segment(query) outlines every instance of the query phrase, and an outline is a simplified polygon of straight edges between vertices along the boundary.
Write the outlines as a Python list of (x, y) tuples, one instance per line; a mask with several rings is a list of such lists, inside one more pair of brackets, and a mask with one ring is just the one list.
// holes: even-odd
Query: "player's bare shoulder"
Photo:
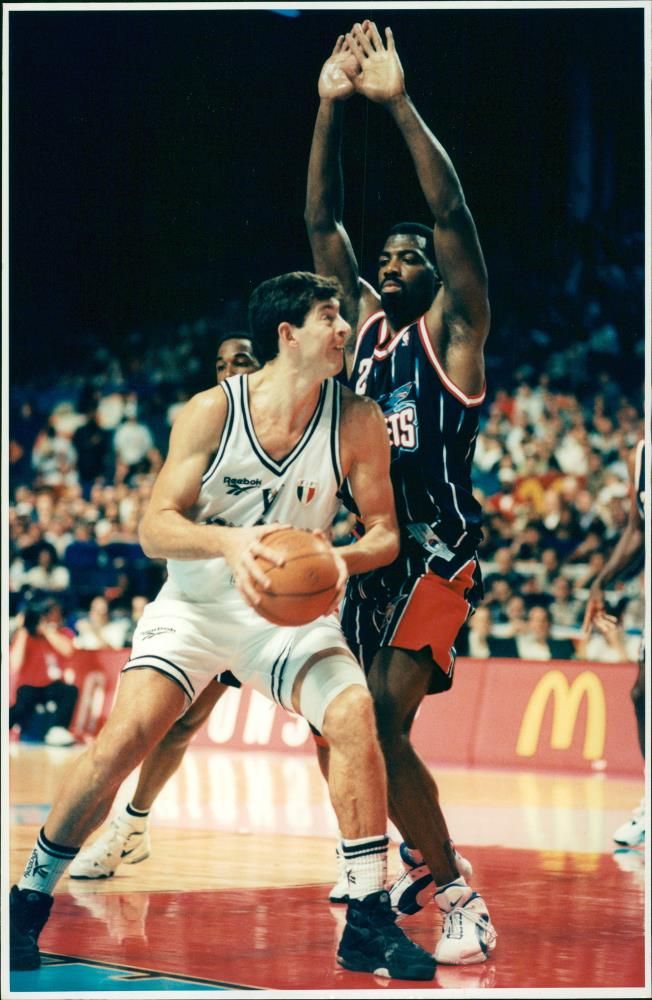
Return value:
[(215, 386), (193, 395), (179, 412), (174, 421), (172, 432), (172, 438), (181, 438), (192, 441), (199, 451), (206, 443), (211, 447), (215, 447), (215, 441), (220, 437), (227, 418), (229, 404), (226, 393), (221, 386)]

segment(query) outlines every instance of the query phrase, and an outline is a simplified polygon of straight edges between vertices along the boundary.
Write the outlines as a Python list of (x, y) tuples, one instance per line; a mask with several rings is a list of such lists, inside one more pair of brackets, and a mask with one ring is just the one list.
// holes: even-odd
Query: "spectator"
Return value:
[(526, 630), (515, 639), (519, 658), (530, 660), (571, 659), (575, 657), (575, 647), (570, 639), (559, 639), (551, 637), (551, 621), (548, 609), (541, 605), (534, 605), (529, 610)]
[(484, 607), (490, 610), (491, 616), (494, 624), (507, 622), (506, 608), (508, 601), (514, 595), (508, 582), (504, 579), (500, 577), (494, 580), (491, 588), (485, 596)]
[(518, 592), (524, 583), (524, 577), (514, 569), (514, 558), (511, 549), (507, 546), (502, 546), (494, 553), (494, 562), (495, 568), (492, 572), (488, 574), (485, 580), (485, 589), (491, 590), (495, 582), (499, 580), (505, 581), (513, 592)]
[(77, 619), (75, 625), (77, 633), (75, 640), (75, 646), (80, 649), (93, 650), (108, 648), (120, 649), (124, 647), (124, 637), (127, 622), (123, 621), (112, 621), (109, 614), (109, 607), (106, 598), (102, 596), (97, 596), (92, 599), (87, 616)]
[(24, 399), (10, 418), (9, 458), (11, 479), (14, 486), (24, 483), (30, 484), (32, 480), (32, 452), (36, 439), (43, 424), (43, 419), (35, 412), (31, 403)]
[(59, 593), (67, 590), (70, 584), (70, 576), (67, 568), (59, 563), (51, 545), (43, 544), (37, 547), (36, 564), (30, 567), (26, 563), (24, 559), (17, 560), (10, 568), (11, 589), (20, 590), (27, 586), (34, 590), (39, 590), (54, 593)]
[(553, 626), (558, 626), (567, 629), (574, 629), (579, 627), (583, 614), (583, 605), (573, 595), (571, 582), (565, 577), (559, 574), (553, 581), (551, 588), (553, 599), (548, 608)]
[(32, 451), (32, 463), (35, 475), (35, 485), (45, 485), (60, 486), (77, 482), (76, 462), (77, 454), (69, 438), (64, 436), (57, 431), (53, 418), (50, 417), (46, 428), (40, 432), (35, 441)]
[[(18, 617), (9, 652), (9, 667), (17, 685), (15, 700), (9, 710), (9, 729), (17, 727), (22, 740), (36, 741), (58, 746), (72, 744), (76, 740), (67, 728), (72, 718), (78, 695), (78, 688), (65, 680), (66, 662), (74, 652), (72, 632), (63, 625), (61, 607), (53, 598), (31, 600)], [(21, 672), (26, 672), (29, 680), (38, 683), (21, 683)]]
[(162, 463), (160, 452), (155, 447), (152, 435), (148, 427), (138, 420), (135, 403), (128, 411), (125, 419), (115, 431), (113, 442), (116, 456), (115, 479), (116, 483), (126, 482), (131, 483), (136, 475), (143, 472), (158, 471)]
[(493, 631), (496, 636), (504, 638), (515, 638), (526, 630), (527, 626), (527, 610), (524, 598), (519, 594), (514, 594), (507, 602), (505, 607), (506, 617), (506, 621), (501, 624), (495, 625)]
[(84, 497), (88, 499), (92, 485), (96, 480), (109, 478), (110, 472), (109, 462), (111, 457), (111, 433), (99, 424), (97, 407), (94, 402), (88, 409), (84, 423), (75, 430), (71, 441), (77, 453), (77, 470)]
[(131, 646), (134, 632), (142, 614), (148, 602), (148, 598), (142, 595), (136, 595), (132, 598), (131, 605), (131, 612), (123, 638), (123, 644), (127, 647)]
[(490, 610), (484, 606), (480, 606), (469, 620), (465, 638), (461, 637), (462, 641), (458, 650), (468, 656), (478, 658), (501, 657), (518, 657), (516, 644), (513, 638), (501, 638), (492, 634), (492, 620)]

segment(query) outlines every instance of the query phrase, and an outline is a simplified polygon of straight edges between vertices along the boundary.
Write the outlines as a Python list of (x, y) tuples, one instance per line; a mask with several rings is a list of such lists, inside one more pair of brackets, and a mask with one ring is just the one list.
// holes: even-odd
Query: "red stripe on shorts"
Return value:
[(471, 559), (453, 580), (447, 580), (431, 572), (427, 572), (418, 580), (389, 641), (390, 646), (413, 650), (430, 647), (433, 660), (446, 674), (453, 666), (452, 648), (458, 633), (469, 613), (470, 605), (464, 594), (473, 584), (475, 560)]

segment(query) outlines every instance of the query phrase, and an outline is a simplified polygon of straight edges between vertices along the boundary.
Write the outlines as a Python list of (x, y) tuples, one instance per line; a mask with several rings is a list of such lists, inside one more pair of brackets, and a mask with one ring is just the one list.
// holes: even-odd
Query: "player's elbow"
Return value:
[(149, 558), (157, 558), (161, 556), (156, 542), (157, 534), (153, 528), (151, 516), (145, 515), (139, 524), (138, 535), (140, 545), (145, 555)]
[(388, 565), (396, 560), (400, 552), (400, 538), (398, 528), (389, 528), (386, 530), (383, 551), (383, 561), (381, 565)]
[(323, 210), (322, 206), (307, 205), (304, 214), (304, 222), (310, 239), (317, 238), (328, 235), (333, 233), (335, 229), (335, 223), (332, 215)]

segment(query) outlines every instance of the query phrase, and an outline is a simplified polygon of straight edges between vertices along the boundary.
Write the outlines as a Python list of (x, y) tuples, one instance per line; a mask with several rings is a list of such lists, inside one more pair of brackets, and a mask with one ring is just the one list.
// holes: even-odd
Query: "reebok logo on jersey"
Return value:
[(172, 633), (176, 631), (176, 629), (172, 627), (166, 627), (162, 626), (160, 627), (155, 627), (147, 630), (141, 633), (140, 638), (143, 639), (149, 639), (164, 633)]
[(233, 495), (238, 495), (252, 489), (259, 488), (262, 484), (261, 479), (238, 478), (229, 476), (224, 476), (223, 482), (229, 487), (226, 494)]
[(308, 505), (312, 501), (316, 494), (318, 486), (318, 482), (302, 479), (297, 482), (297, 488), (296, 490), (298, 501), (304, 505)]

